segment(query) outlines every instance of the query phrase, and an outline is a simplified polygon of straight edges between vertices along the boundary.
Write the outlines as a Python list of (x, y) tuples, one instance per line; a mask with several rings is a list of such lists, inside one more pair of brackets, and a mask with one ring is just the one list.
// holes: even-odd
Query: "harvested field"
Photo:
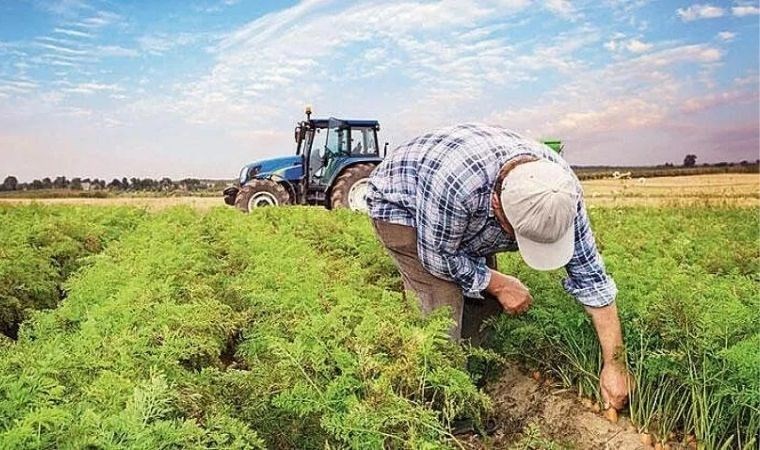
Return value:
[[(582, 181), (588, 205), (603, 206), (681, 206), (697, 204), (708, 205), (760, 206), (760, 174), (711, 174), (684, 176), (631, 179), (603, 179)], [(140, 207), (152, 210), (158, 210), (177, 205), (187, 205), (202, 210), (223, 205), (221, 195), (217, 197), (131, 197), (125, 196), (102, 198), (64, 198), (34, 199), (17, 196), (12, 198), (0, 198), (0, 204), (25, 204), (36, 202), (47, 204), (108, 206), (121, 205)]]
[(705, 175), (628, 179), (605, 179), (584, 181), (583, 184), (588, 204), (602, 206), (640, 205), (645, 206), (675, 206), (693, 204), (752, 206), (760, 206), (760, 174), (713, 174)]

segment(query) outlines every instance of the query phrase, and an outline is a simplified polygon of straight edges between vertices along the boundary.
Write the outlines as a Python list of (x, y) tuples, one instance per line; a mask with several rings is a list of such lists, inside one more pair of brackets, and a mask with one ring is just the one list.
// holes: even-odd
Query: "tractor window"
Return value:
[(348, 153), (348, 146), (347, 142), (348, 138), (348, 129), (340, 127), (329, 128), (326, 138), (325, 152), (331, 155), (346, 154)]
[(353, 128), (351, 131), (351, 155), (370, 155), (377, 154), (375, 135), (375, 130), (372, 128)]

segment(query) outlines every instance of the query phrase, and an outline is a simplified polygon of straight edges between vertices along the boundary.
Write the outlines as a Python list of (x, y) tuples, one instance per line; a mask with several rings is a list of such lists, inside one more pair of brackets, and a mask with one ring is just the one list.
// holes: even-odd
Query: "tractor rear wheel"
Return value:
[(359, 211), (367, 211), (366, 197), (368, 185), (369, 176), (376, 166), (372, 164), (365, 163), (352, 166), (344, 170), (342, 174), (338, 177), (332, 189), (330, 201), (331, 208), (348, 208)]
[(235, 207), (246, 213), (255, 208), (271, 206), (279, 206), (291, 204), (290, 196), (285, 188), (280, 184), (274, 181), (265, 179), (254, 179), (240, 189), (235, 199)]

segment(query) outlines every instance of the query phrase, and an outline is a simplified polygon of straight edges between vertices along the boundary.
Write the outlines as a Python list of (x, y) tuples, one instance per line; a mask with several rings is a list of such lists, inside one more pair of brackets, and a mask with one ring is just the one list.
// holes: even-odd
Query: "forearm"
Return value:
[(613, 362), (621, 356), (623, 348), (622, 333), (621, 326), (616, 305), (616, 303), (611, 304), (603, 307), (586, 307), (585, 309), (591, 317), (595, 328), (602, 351), (603, 359), (605, 364)]

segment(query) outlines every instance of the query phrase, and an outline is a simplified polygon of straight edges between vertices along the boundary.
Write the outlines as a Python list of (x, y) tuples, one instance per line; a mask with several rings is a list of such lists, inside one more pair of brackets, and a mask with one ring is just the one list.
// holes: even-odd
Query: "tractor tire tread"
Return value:
[(345, 169), (338, 177), (331, 190), (330, 205), (330, 209), (341, 208), (349, 208), (349, 201), (348, 196), (351, 186), (360, 180), (369, 176), (376, 166), (376, 164), (366, 163), (360, 163)]
[(245, 185), (241, 187), (239, 192), (235, 200), (235, 207), (243, 212), (248, 213), (248, 204), (252, 196), (259, 192), (266, 192), (272, 195), (276, 200), (278, 206), (288, 205), (292, 203), (290, 195), (285, 187), (275, 181), (266, 179), (255, 179), (250, 181)]

